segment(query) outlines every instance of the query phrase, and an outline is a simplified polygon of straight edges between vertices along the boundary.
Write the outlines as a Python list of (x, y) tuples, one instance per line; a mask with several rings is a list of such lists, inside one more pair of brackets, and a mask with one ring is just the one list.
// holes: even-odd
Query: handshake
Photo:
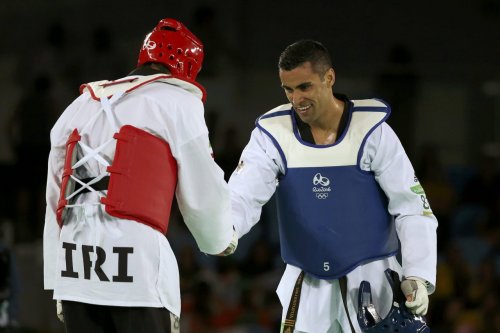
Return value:
[(227, 248), (221, 253), (217, 255), (220, 256), (226, 256), (230, 255), (234, 253), (237, 247), (238, 243), (238, 236), (236, 232), (236, 231), (233, 230), (233, 236), (231, 241)]

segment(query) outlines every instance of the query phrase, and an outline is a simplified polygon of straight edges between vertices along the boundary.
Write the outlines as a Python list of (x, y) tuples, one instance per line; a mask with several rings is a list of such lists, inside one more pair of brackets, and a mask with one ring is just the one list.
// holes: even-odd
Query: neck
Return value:
[(319, 145), (326, 145), (334, 143), (337, 139), (339, 130), (339, 127), (343, 112), (344, 108), (344, 102), (332, 96), (332, 102), (328, 109), (324, 114), (324, 117), (314, 124), (310, 124), (311, 131), (315, 141)]
[(344, 102), (332, 96), (332, 100), (321, 118), (316, 122), (310, 124), (311, 128), (316, 128), (320, 130), (329, 130), (338, 128), (343, 112), (344, 108)]

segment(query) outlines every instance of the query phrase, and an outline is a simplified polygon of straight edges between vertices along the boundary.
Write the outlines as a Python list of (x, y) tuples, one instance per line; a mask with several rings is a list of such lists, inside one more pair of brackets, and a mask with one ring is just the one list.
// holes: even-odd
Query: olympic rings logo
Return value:
[(326, 199), (328, 197), (328, 193), (316, 193), (316, 197), (319, 199)]

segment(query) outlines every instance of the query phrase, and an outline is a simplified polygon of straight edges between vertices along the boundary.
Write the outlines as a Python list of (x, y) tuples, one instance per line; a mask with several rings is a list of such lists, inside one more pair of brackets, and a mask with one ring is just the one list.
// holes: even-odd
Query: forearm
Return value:
[(280, 171), (280, 167), (281, 159), (276, 149), (267, 137), (257, 130), (253, 131), (250, 141), (242, 152), (238, 166), (231, 176), (229, 182), (229, 186), (231, 190), (231, 203), (232, 213), (235, 229), (240, 237), (246, 234), (260, 219), (262, 208), (269, 200), (276, 190), (277, 182), (277, 176)]
[(398, 235), (401, 240), (402, 264), (404, 277), (417, 277), (428, 282), (426, 287), (429, 294), (434, 292), (436, 283), (437, 245), (437, 241), (436, 232), (437, 222), (434, 216), (406, 216), (398, 219), (397, 224)]
[(187, 226), (193, 235), (201, 251), (210, 254), (218, 254), (224, 251), (231, 242), (233, 235), (233, 226), (231, 215), (229, 189), (223, 178), (223, 172), (214, 161), (210, 154), (208, 138), (205, 134), (181, 146), (177, 158), (178, 168), (178, 183), (176, 195), (180, 210)]
[(53, 289), (56, 273), (57, 253), (59, 246), (59, 239), (60, 229), (56, 217), (56, 209), (60, 194), (60, 176), (57, 175), (62, 172), (62, 165), (60, 161), (63, 160), (62, 149), (52, 149), (49, 155), (48, 172), (46, 191), (46, 208), (45, 221), (43, 233), (43, 249), (44, 271), (44, 289)]

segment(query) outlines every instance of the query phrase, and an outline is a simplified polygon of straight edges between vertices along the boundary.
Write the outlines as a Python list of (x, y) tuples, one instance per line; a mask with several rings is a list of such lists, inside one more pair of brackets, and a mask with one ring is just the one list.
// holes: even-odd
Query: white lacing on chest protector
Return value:
[[(75, 170), (91, 159), (93, 159), (105, 167), (103, 172), (93, 179), (86, 183), (74, 176), (73, 174), (69, 177), (73, 180), (82, 186), (70, 194), (64, 199), (69, 200), (85, 190), (98, 194), (99, 198), (106, 196), (92, 187), (92, 185), (98, 182), (105, 177), (110, 175), (106, 168), (111, 165), (107, 160), (100, 155), (100, 152), (111, 143), (114, 143), (116, 139), (112, 137), (102, 144), (95, 148), (91, 147), (79, 140), (77, 144), (80, 146), (85, 155), (72, 165), (72, 170)], [(106, 117), (106, 118), (116, 133), (120, 127), (111, 107), (124, 95), (124, 92), (115, 93), (109, 100), (106, 96), (100, 97), (101, 108), (89, 121), (82, 129), (81, 134), (96, 121), (103, 111)], [(77, 204), (69, 204), (65, 207), (73, 207), (87, 205), (98, 205), (102, 203), (98, 202)]]

